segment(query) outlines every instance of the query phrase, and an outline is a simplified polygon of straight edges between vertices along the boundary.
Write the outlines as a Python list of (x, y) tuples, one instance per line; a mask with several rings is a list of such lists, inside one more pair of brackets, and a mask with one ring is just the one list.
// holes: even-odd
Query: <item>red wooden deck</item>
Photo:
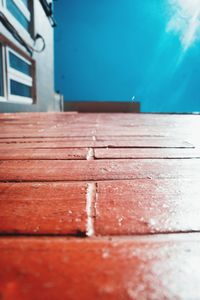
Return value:
[(0, 114), (0, 299), (4, 300), (101, 299), (200, 299), (200, 167), (200, 116), (194, 115), (106, 114), (50, 113), (19, 113), (17, 114)]

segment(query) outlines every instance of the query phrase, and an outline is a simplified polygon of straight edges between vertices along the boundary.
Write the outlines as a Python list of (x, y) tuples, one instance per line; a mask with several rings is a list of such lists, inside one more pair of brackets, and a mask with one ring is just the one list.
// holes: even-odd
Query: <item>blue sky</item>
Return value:
[(63, 93), (66, 100), (122, 101), (130, 101), (132, 97), (141, 102), (142, 112), (185, 112), (200, 111), (200, 0), (86, 0), (60, 0), (55, 3), (55, 15), (58, 25), (55, 31), (55, 83), (56, 89)]

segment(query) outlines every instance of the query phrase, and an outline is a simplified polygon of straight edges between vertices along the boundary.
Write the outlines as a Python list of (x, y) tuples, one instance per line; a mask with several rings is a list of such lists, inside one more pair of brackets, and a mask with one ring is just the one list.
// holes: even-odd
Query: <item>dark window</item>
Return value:
[[(22, 12), (14, 2), (13, 0), (6, 0), (6, 4), (7, 8), (10, 12), (18, 21), (27, 31), (29, 31), (30, 23), (27, 19)], [(26, 2), (25, 0), (24, 2)]]
[(31, 98), (32, 97), (31, 92), (31, 87), (26, 85), (13, 80), (10, 80), (10, 92), (13, 96), (14, 95), (25, 97)]
[(31, 76), (31, 66), (23, 60), (21, 59), (17, 56), (11, 52), (9, 50), (9, 59), (10, 67), (11, 67), (27, 75)]

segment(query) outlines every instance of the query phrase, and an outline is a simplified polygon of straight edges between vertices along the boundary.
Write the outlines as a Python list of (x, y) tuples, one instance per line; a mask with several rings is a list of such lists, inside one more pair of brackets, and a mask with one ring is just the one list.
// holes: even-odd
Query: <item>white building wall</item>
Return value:
[[(33, 0), (34, 10), (34, 29), (35, 34), (40, 34), (44, 38), (46, 46), (43, 52), (39, 53), (34, 52), (33, 57), (32, 57), (36, 62), (36, 102), (33, 104), (20, 104), (16, 103), (0, 102), (0, 112), (7, 112), (44, 111), (58, 111), (59, 107), (55, 102), (54, 89), (54, 42), (53, 29), (39, 1), (40, 0)], [(18, 43), (0, 22), (0, 32), (13, 42), (20, 48), (25, 52), (27, 52), (25, 48)]]

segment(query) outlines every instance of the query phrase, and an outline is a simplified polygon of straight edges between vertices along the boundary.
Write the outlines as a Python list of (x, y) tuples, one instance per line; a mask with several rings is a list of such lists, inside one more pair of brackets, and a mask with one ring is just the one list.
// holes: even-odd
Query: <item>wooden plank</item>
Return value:
[(53, 129), (46, 128), (42, 128), (34, 129), (34, 126), (32, 129), (25, 128), (27, 129), (18, 128), (18, 130), (15, 128), (1, 128), (0, 137), (1, 138), (48, 138), (52, 137), (53, 138), (74, 137), (78, 136), (79, 137), (91, 136), (95, 135), (99, 137), (105, 137), (105, 134), (107, 137), (120, 136), (133, 136), (137, 135), (142, 136), (172, 136), (176, 137), (183, 136), (188, 137), (189, 135), (183, 131), (179, 131), (172, 129), (167, 131), (167, 128), (152, 127), (141, 127), (130, 129), (132, 128), (118, 128), (120, 127), (112, 128), (101, 127), (101, 130), (97, 130), (94, 128), (85, 128), (81, 129), (73, 128), (67, 125), (61, 128), (57, 126)]
[[(93, 130), (78, 130), (80, 131), (70, 129), (69, 126), (62, 130), (62, 131), (57, 128), (53, 130), (48, 130), (50, 129), (44, 130), (46, 129), (33, 130), (35, 129), (29, 130), (20, 130), (20, 128), (17, 130), (13, 130), (12, 127), (9, 131), (8, 129), (0, 132), (0, 138), (31, 138), (38, 137), (43, 138), (50, 137), (54, 138), (59, 137), (74, 137), (78, 136), (82, 137), (87, 136), (92, 136), (93, 134)], [(66, 133), (69, 131), (71, 133)]]
[(97, 235), (123, 235), (142, 234), (159, 233), (200, 231), (199, 213), (200, 209), (200, 193), (199, 178), (188, 179), (155, 179), (157, 180), (142, 179), (130, 181), (121, 181), (99, 182), (97, 188), (97, 199), (95, 203), (95, 231)]
[(129, 160), (90, 160), (86, 161), (82, 160), (78, 161), (42, 160), (14, 160), (0, 161), (0, 181), (60, 181), (71, 180), (82, 181), (87, 180), (91, 181), (104, 180), (121, 180), (147, 178), (145, 179), (166, 178), (199, 178), (200, 170), (200, 160), (196, 159), (188, 160), (190, 159), (175, 159), (171, 160), (155, 159), (157, 160), (145, 159)]
[[(51, 142), (34, 142), (28, 143), (30, 142), (18, 143), (1, 143), (0, 145), (0, 149), (57, 149), (80, 148), (94, 147), (96, 145), (95, 141), (89, 140), (68, 140), (70, 141), (60, 142), (53, 141)], [(107, 143), (101, 143), (101, 145), (104, 144), (109, 144)]]
[[(195, 145), (200, 145), (200, 140), (198, 130), (195, 131), (194, 128), (199, 128), (200, 124), (200, 116), (194, 115), (183, 115), (135, 114), (87, 114), (74, 114), (70, 115), (65, 113), (18, 113), (14, 114), (2, 114), (0, 118), (2, 135), (8, 138), (12, 136), (12, 131), (14, 131), (15, 138), (29, 135), (36, 136), (65, 137), (68, 132), (72, 132), (71, 136), (78, 135), (77, 129), (82, 136), (87, 136), (95, 135), (101, 137), (107, 136), (112, 137), (121, 135), (127, 137), (131, 135), (148, 135), (152, 136), (156, 135), (165, 136), (172, 136), (190, 142)], [(16, 124), (26, 124), (28, 128), (21, 131), (19, 126)], [(11, 125), (12, 129), (5, 129), (6, 124)], [(82, 127), (86, 128), (80, 132)]]
[(1, 143), (0, 146), (1, 149), (28, 148), (32, 149), (37, 148), (71, 148), (88, 147), (103, 148), (101, 147), (120, 148), (118, 147), (127, 148), (135, 148), (133, 147), (140, 148), (195, 148), (192, 144), (182, 140), (177, 139), (153, 138), (142, 138), (144, 137), (130, 140), (115, 140), (97, 141), (93, 140), (71, 139), (65, 140), (64, 142), (60, 141), (44, 142), (46, 141), (40, 142), (32, 142), (30, 143), (27, 139), (23, 139), (21, 143)]
[(167, 158), (165, 159), (174, 158), (200, 158), (200, 149), (192, 148), (194, 149), (182, 148), (129, 148), (117, 148), (113, 149), (107, 148), (101, 148), (97, 149), (94, 149), (94, 157), (97, 159), (137, 159), (148, 158), (152, 159), (159, 158)]
[(62, 299), (80, 300), (91, 299), (109, 299), (113, 300), (128, 299), (198, 299), (200, 294), (200, 274), (199, 270), (200, 260), (200, 239), (199, 234), (179, 235), (136, 238), (132, 239), (126, 238), (121, 239), (117, 238), (111, 240), (105, 239), (92, 239), (88, 240), (82, 239), (50, 238), (0, 238), (0, 293), (4, 299), (26, 300), (45, 299), (60, 299), (62, 294)]
[(50, 183), (43, 183), (0, 183), (0, 233), (13, 234), (11, 233), (20, 234), (72, 234), (85, 235), (86, 233), (87, 220), (86, 207), (86, 198), (88, 186), (86, 183), (60, 183), (56, 182)]
[(80, 148), (54, 149), (17, 149), (19, 148), (13, 149), (10, 148), (6, 150), (6, 151), (0, 148), (0, 160), (52, 160), (81, 160), (86, 159), (88, 151), (88, 149)]
[(2, 144), (8, 144), (13, 143), (11, 144), (29, 143), (46, 143), (48, 142), (53, 143), (62, 142), (62, 143), (66, 142), (83, 141), (94, 141), (95, 137), (91, 136), (81, 137), (74, 136), (76, 137), (66, 137), (56, 138), (58, 137), (52, 138), (0, 138), (0, 147), (4, 145)]
[[(122, 133), (127, 135), (126, 129), (131, 128), (139, 135), (143, 130), (143, 134), (148, 131), (148, 134), (153, 135), (156, 130), (159, 135), (163, 135), (164, 131), (168, 136), (171, 132), (178, 133), (184, 135), (188, 135), (194, 134), (194, 128), (198, 128), (200, 124), (200, 116), (194, 115), (165, 115), (153, 114), (155, 115), (147, 114), (106, 114), (75, 114), (71, 115), (64, 113), (18, 113), (14, 114), (1, 114), (0, 120), (8, 121), (25, 122), (28, 124), (36, 124), (37, 122), (42, 123), (47, 125), (47, 129), (50, 124), (58, 124), (71, 126), (72, 125), (77, 125), (82, 126), (86, 124), (88, 127), (89, 123), (96, 131), (99, 127), (103, 131), (101, 135), (106, 133), (109, 127), (113, 129), (118, 136), (117, 128), (121, 127), (125, 131)], [(198, 131), (197, 134), (198, 137)]]
[[(198, 129), (200, 125), (200, 116), (131, 114), (87, 114), (45, 113), (22, 113), (20, 114), (0, 114), (0, 152), (2, 156), (0, 163), (0, 232), (1, 236), (0, 241), (0, 298), (21, 300), (30, 299), (114, 299), (197, 299), (200, 294), (200, 276), (199, 272), (200, 258), (200, 232), (193, 234), (189, 231), (199, 231), (200, 192), (199, 185), (200, 159), (183, 159), (193, 157), (198, 150), (193, 148), (200, 144), (200, 139)], [(71, 235), (82, 236), (92, 232), (93, 227), (98, 237), (86, 239), (63, 237), (48, 237), (47, 235)], [(85, 160), (85, 148), (106, 148), (110, 149), (95, 149), (96, 153), (101, 159)], [(68, 160), (70, 152), (77, 154), (79, 150), (84, 160)], [(17, 235), (46, 235), (41, 237), (4, 236)], [(170, 158), (175, 159), (159, 159), (160, 156)], [(148, 153), (155, 158), (149, 160)], [(104, 155), (108, 155), (108, 159), (102, 159)], [(138, 159), (141, 155), (147, 159)], [(135, 234), (149, 236), (135, 236)], [(115, 159), (109, 158), (115, 155)]]

